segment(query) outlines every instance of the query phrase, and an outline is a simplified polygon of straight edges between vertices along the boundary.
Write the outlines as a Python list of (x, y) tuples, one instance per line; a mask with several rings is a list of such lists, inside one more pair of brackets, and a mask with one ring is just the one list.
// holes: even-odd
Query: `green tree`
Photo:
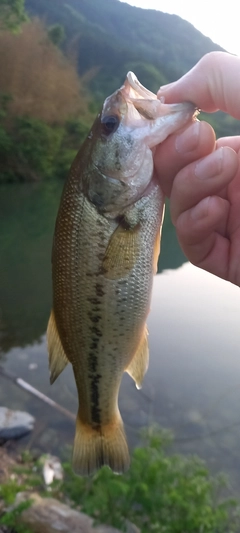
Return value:
[(11, 30), (11, 31), (15, 32), (19, 31), (22, 23), (28, 20), (25, 10), (24, 3), (25, 0), (0, 0), (0, 30), (7, 29)]
[(54, 24), (48, 28), (48, 36), (51, 41), (54, 45), (59, 46), (64, 40), (66, 36), (64, 27), (60, 24)]

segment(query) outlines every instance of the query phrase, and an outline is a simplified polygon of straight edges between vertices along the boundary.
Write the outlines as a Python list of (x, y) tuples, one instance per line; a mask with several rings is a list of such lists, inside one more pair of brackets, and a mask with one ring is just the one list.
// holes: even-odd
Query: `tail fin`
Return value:
[(119, 413), (116, 419), (113, 423), (94, 429), (89, 425), (82, 422), (78, 413), (76, 424), (76, 429), (73, 452), (73, 468), (76, 473), (82, 475), (90, 475), (103, 466), (107, 465), (116, 473), (124, 473), (129, 467), (130, 459), (123, 424), (121, 417)]

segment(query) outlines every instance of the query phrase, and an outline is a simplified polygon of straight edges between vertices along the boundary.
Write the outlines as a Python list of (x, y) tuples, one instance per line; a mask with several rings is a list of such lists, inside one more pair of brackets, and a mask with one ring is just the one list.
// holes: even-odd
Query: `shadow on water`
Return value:
[(0, 299), (1, 349), (5, 352), (14, 346), (23, 346), (36, 340), (45, 332), (47, 320), (51, 303), (51, 250), (54, 225), (62, 187), (62, 183), (47, 183), (45, 184), (29, 185), (29, 184), (1, 187), (0, 194), (0, 248), (1, 252), (0, 271)]
[(168, 202), (167, 200), (166, 205), (161, 242), (161, 251), (158, 264), (158, 273), (165, 271), (163, 270), (175, 269), (179, 268), (182, 264), (186, 262), (186, 258), (181, 249), (179, 245), (175, 230), (172, 224), (170, 216), (170, 212), (168, 206)]

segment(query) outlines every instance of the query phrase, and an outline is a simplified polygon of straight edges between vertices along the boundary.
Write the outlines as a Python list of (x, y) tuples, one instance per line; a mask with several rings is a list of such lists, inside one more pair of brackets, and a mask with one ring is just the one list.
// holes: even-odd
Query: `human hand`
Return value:
[[(170, 208), (172, 220), (175, 226), (180, 244), (187, 258), (195, 265), (240, 286), (240, 168), (238, 154), (240, 150), (240, 136), (222, 138), (216, 141), (212, 128), (206, 123), (196, 121), (183, 131), (170, 137), (157, 148), (155, 155), (155, 168), (164, 192), (170, 197)], [(204, 111), (211, 112), (221, 109), (240, 120), (240, 57), (220, 52), (213, 52), (203, 57), (199, 63), (180, 80), (161, 89), (160, 94), (165, 96), (167, 103), (179, 102), (187, 100), (192, 101)]]

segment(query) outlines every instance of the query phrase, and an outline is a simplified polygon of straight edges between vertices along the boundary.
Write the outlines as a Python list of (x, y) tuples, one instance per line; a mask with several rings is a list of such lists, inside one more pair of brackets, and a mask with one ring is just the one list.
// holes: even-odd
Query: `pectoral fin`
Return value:
[(145, 327), (144, 334), (136, 352), (132, 360), (129, 365), (126, 369), (126, 372), (132, 377), (135, 382), (137, 388), (140, 389), (141, 387), (144, 376), (148, 368), (149, 359), (148, 338), (147, 340), (148, 333), (146, 325)]
[(133, 229), (122, 227), (124, 226), (119, 225), (114, 232), (109, 242), (102, 265), (105, 277), (109, 279), (116, 279), (127, 276), (127, 275), (133, 268), (139, 256), (141, 245), (140, 224), (137, 224)]
[(69, 362), (62, 346), (59, 336), (57, 328), (53, 311), (52, 310), (48, 324), (47, 333), (47, 340), (49, 356), (50, 381), (52, 385), (59, 375), (64, 369)]

